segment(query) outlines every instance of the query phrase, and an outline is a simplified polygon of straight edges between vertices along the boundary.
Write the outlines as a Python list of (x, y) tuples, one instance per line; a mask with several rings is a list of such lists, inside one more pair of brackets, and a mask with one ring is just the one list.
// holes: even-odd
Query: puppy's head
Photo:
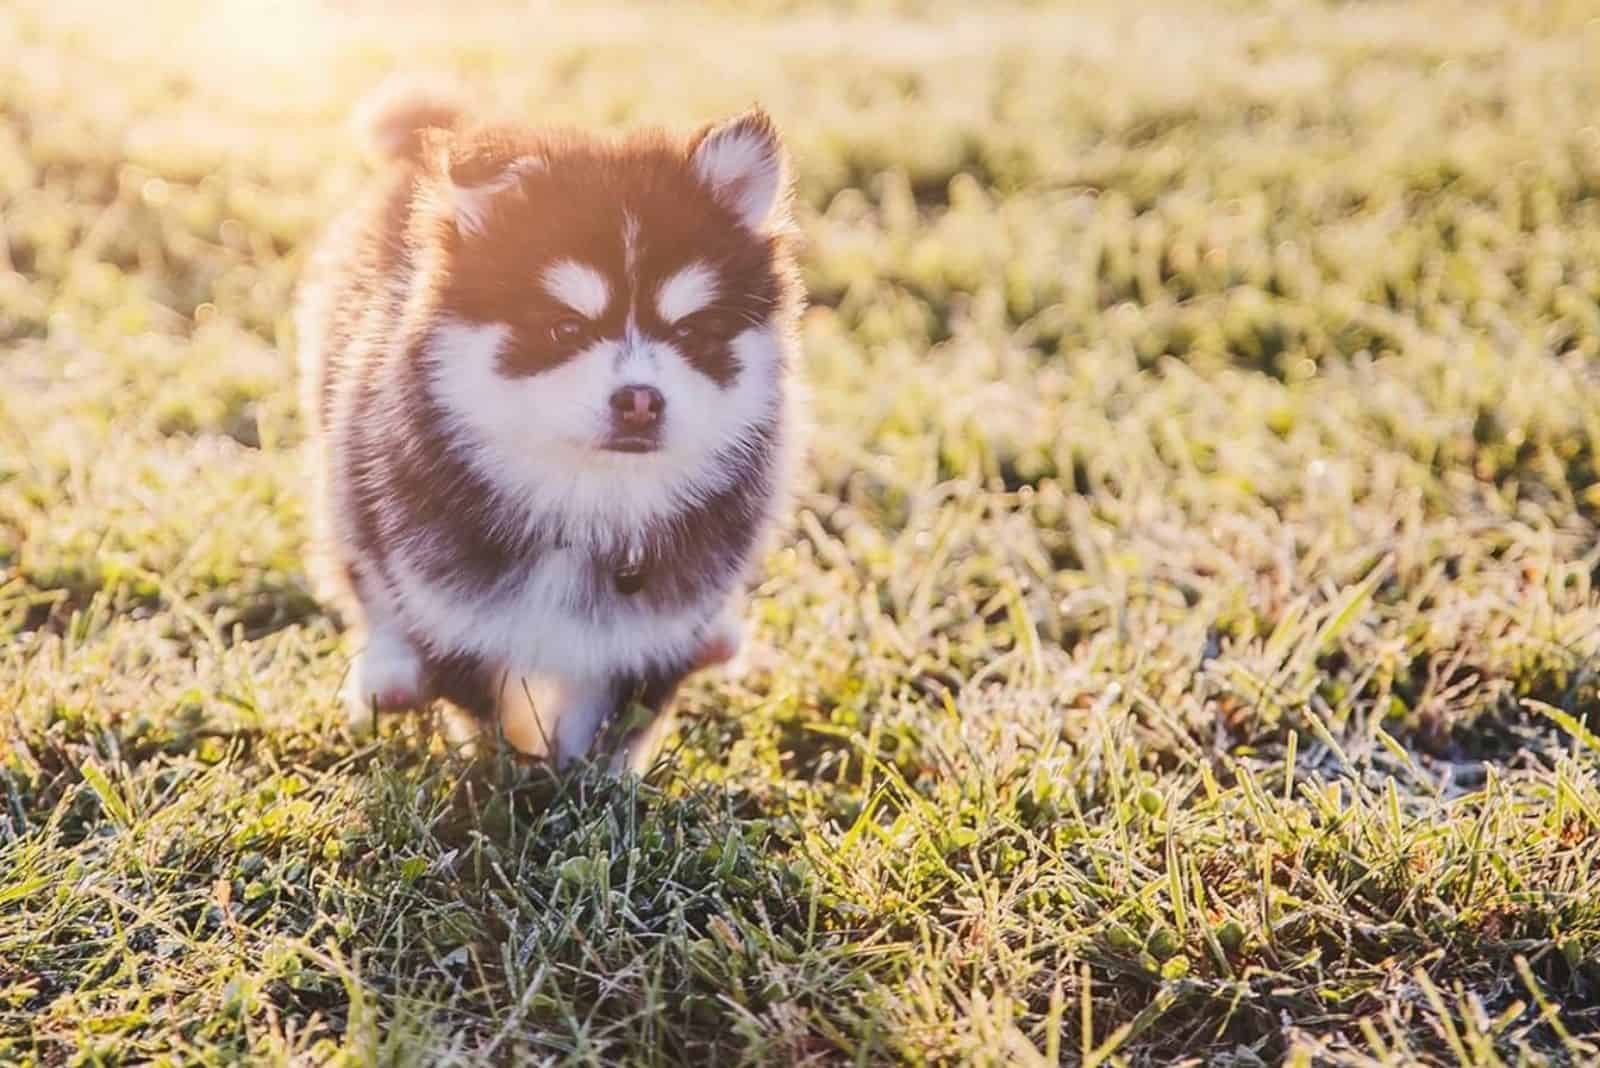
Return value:
[(794, 317), (794, 280), (785, 241), (788, 218), (786, 168), (782, 149), (767, 116), (756, 110), (681, 141), (650, 134), (613, 144), (572, 135), (533, 136), (495, 128), (435, 133), (422, 156), (422, 237), (426, 268), (429, 375), (444, 412), (459, 425), (495, 481), (595, 509), (597, 494), (630, 494), (642, 506), (696, 494), (732, 477), (780, 417), (786, 336)]

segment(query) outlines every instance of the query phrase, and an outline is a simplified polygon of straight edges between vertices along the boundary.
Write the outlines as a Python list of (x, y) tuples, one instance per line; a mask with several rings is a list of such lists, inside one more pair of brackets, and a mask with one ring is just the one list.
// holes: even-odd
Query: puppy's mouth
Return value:
[(659, 451), (661, 447), (659, 436), (652, 434), (618, 434), (611, 435), (602, 442), (600, 447), (602, 451), (621, 453), (641, 454)]

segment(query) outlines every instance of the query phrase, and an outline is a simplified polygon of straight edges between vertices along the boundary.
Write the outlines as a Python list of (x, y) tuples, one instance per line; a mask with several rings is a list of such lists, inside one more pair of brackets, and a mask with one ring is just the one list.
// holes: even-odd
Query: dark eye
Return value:
[(583, 320), (569, 316), (557, 320), (551, 327), (549, 332), (550, 338), (553, 342), (563, 345), (571, 344), (581, 339), (586, 332), (587, 326)]
[(701, 313), (689, 317), (675, 324), (672, 329), (672, 336), (675, 341), (686, 342), (716, 336), (724, 330), (726, 324), (722, 316), (712, 313)]

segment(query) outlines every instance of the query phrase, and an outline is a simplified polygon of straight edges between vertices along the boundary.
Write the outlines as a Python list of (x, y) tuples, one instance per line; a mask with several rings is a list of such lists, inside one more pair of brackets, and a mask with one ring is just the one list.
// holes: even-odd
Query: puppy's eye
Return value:
[(586, 323), (582, 320), (575, 317), (568, 316), (557, 320), (551, 327), (549, 333), (550, 339), (557, 344), (566, 345), (574, 343), (583, 337), (587, 329)]
[(724, 316), (714, 313), (701, 313), (682, 320), (672, 327), (672, 336), (675, 341), (688, 342), (715, 337), (724, 332), (728, 325)]

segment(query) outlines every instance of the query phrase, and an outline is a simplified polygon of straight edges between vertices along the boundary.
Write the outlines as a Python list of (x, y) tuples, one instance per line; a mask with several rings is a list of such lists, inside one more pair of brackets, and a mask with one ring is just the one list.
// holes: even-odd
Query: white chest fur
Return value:
[(583, 611), (592, 578), (589, 559), (580, 549), (548, 549), (531, 568), (509, 575), (504, 581), (476, 592), (431, 580), (400, 551), (391, 558), (399, 610), (423, 642), (440, 653), (467, 653), (516, 672), (546, 672), (574, 678), (597, 679), (623, 673), (639, 673), (654, 665), (688, 661), (718, 615), (722, 604), (710, 597), (667, 611), (654, 610), (643, 597), (616, 596), (602, 612)]

